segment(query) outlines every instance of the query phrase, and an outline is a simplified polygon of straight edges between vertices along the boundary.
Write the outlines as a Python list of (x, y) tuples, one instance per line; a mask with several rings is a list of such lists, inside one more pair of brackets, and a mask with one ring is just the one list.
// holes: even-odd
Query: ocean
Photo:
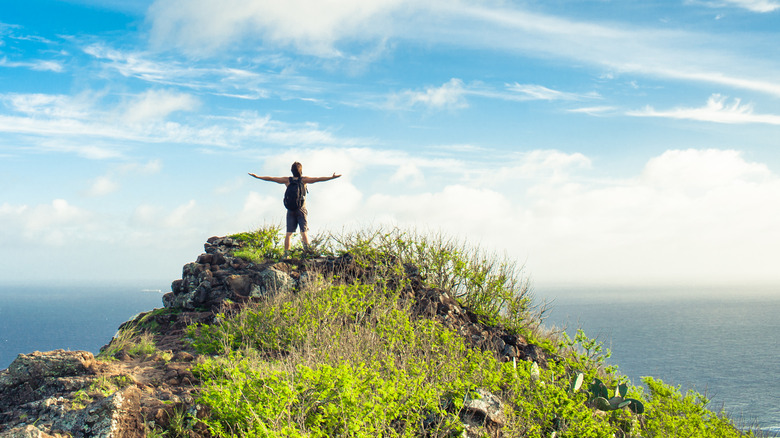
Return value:
[[(620, 372), (639, 386), (641, 376), (652, 376), (685, 390), (693, 389), (710, 398), (710, 410), (724, 410), (742, 426), (759, 428), (768, 436), (780, 436), (780, 317), (780, 291), (695, 290), (611, 289), (556, 288), (535, 291), (536, 299), (553, 301), (544, 325), (564, 328), (572, 335), (581, 327), (588, 336), (603, 342), (613, 353), (607, 363), (618, 365)], [(18, 354), (57, 349), (86, 350), (95, 353), (112, 338), (120, 324), (141, 312), (161, 307), (162, 290), (149, 290), (124, 286), (98, 287), (0, 287), (0, 369), (6, 368)]]
[(600, 289), (560, 288), (535, 292), (538, 299), (554, 300), (544, 325), (564, 328), (571, 337), (581, 327), (587, 336), (598, 340), (613, 353), (606, 363), (618, 366), (618, 371), (640, 386), (642, 376), (650, 376), (679, 387), (683, 393), (690, 389), (705, 395), (710, 401), (708, 408), (716, 412), (724, 410), (742, 427), (758, 428), (766, 436), (780, 436), (780, 316), (780, 290), (697, 289), (692, 291), (685, 288), (659, 289), (604, 288)]
[(0, 369), (4, 369), (21, 353), (59, 349), (72, 350), (85, 350), (97, 354), (100, 348), (109, 342), (121, 324), (139, 313), (162, 307), (162, 292), (168, 291), (156, 289), (151, 290), (124, 286), (74, 286), (58, 287), (0, 286)]

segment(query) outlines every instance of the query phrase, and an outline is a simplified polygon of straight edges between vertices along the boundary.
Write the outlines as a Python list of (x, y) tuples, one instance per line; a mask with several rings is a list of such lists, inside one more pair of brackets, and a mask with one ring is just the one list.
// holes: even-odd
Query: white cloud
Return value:
[(89, 196), (104, 196), (111, 193), (115, 192), (119, 188), (118, 184), (107, 176), (100, 176), (93, 181), (88, 193)]
[(575, 101), (580, 100), (598, 98), (599, 96), (594, 93), (580, 94), (560, 91), (552, 89), (536, 84), (521, 84), (516, 82), (505, 86), (508, 90), (519, 95), (517, 99), (524, 100), (545, 100), (549, 101), (560, 100), (571, 100)]
[(151, 159), (144, 163), (130, 163), (120, 166), (119, 172), (124, 173), (147, 175), (151, 175), (156, 174), (160, 172), (162, 168), (162, 164), (161, 160), (157, 159)]
[(56, 61), (46, 60), (9, 61), (5, 56), (0, 59), (0, 67), (21, 68), (28, 68), (37, 71), (49, 71), (59, 73), (65, 70), (62, 63)]
[(55, 199), (50, 203), (33, 206), (25, 205), (11, 205), (5, 202), (0, 208), (0, 228), (4, 234), (0, 234), (0, 241), (5, 245), (17, 244), (20, 236), (27, 245), (31, 242), (48, 246), (62, 246), (67, 244), (75, 238), (79, 238), (89, 231), (89, 223), (93, 218), (89, 212), (78, 207), (72, 205), (63, 199)]
[(259, 144), (316, 146), (372, 144), (373, 140), (338, 137), (335, 133), (312, 122), (288, 123), (249, 111), (230, 117), (217, 117), (196, 114), (180, 122), (163, 120), (175, 111), (190, 111), (199, 105), (199, 100), (186, 93), (151, 90), (138, 94), (118, 109), (106, 96), (88, 93), (74, 97), (59, 95), (33, 94), (12, 94), (0, 95), (0, 100), (12, 111), (8, 115), (0, 114), (0, 133), (40, 136), (44, 140), (35, 140), (31, 148), (38, 150), (72, 152), (91, 158), (103, 158), (121, 156), (121, 148), (127, 145), (126, 141), (154, 144), (169, 143), (235, 148)]
[(718, 189), (738, 181), (747, 184), (760, 184), (775, 179), (767, 165), (745, 161), (740, 152), (733, 150), (692, 150), (671, 150), (649, 160), (641, 176), (641, 180), (650, 185), (667, 190), (687, 191), (692, 189), (700, 191), (705, 191)]
[[(775, 223), (780, 214), (780, 179), (761, 163), (750, 162), (734, 150), (671, 150), (649, 160), (641, 173), (630, 178), (614, 179), (596, 176), (589, 157), (546, 150), (524, 155), (509, 163), (480, 168), (479, 179), (451, 178), (462, 169), (456, 166), (450, 176), (440, 175), (422, 189), (399, 191), (397, 187), (371, 188), (355, 184), (361, 195), (347, 202), (337, 197), (318, 203), (312, 214), (318, 228), (386, 224), (443, 232), (463, 238), (488, 250), (506, 251), (512, 258), (527, 262), (528, 272), (542, 284), (573, 282), (584, 284), (614, 283), (629, 284), (714, 283), (760, 283), (780, 280), (771, 250), (780, 244), (780, 232)], [(347, 187), (333, 183), (312, 196), (312, 200)], [(372, 162), (354, 172), (381, 173), (382, 163)]]
[(185, 228), (190, 226), (197, 220), (197, 216), (193, 214), (197, 204), (195, 200), (191, 200), (177, 207), (165, 218), (163, 222), (166, 227), (173, 228)]
[(747, 124), (752, 123), (776, 125), (780, 125), (780, 115), (768, 114), (754, 114), (753, 104), (742, 104), (740, 99), (734, 99), (732, 104), (727, 104), (727, 98), (718, 94), (714, 94), (708, 100), (704, 107), (696, 108), (679, 108), (663, 111), (656, 110), (650, 106), (638, 111), (628, 111), (627, 115), (642, 117), (654, 117), (678, 119), (684, 119), (729, 124)]
[[(295, 80), (294, 76), (287, 74), (273, 75), (269, 73), (260, 73), (250, 70), (233, 67), (224, 67), (206, 63), (203, 67), (195, 60), (180, 62), (173, 60), (156, 61), (154, 53), (135, 51), (122, 51), (100, 44), (94, 44), (84, 48), (84, 52), (123, 76), (136, 78), (150, 83), (183, 88), (223, 96), (245, 99), (258, 99), (267, 98), (270, 94), (267, 82), (273, 78), (279, 82)], [(280, 94), (285, 87), (278, 86), (273, 90)]]
[(401, 183), (418, 186), (424, 182), (424, 176), (421, 170), (414, 163), (410, 163), (406, 164), (402, 164), (394, 174), (390, 178), (390, 182)]
[[(646, 284), (739, 282), (743, 283), (779, 281), (773, 249), (780, 246), (780, 230), (775, 223), (780, 214), (780, 178), (763, 163), (753, 162), (734, 150), (670, 150), (649, 159), (640, 173), (621, 179), (605, 177), (595, 162), (583, 154), (541, 150), (478, 162), (433, 159), (396, 151), (333, 148), (327, 149), (293, 150), (263, 155), (253, 171), (277, 176), (286, 174), (293, 159), (302, 160), (307, 175), (345, 174), (342, 178), (310, 187), (309, 203), (312, 232), (384, 224), (397, 225), (459, 237), (488, 251), (497, 251), (528, 265), (526, 270), (537, 284), (548, 285), (556, 282)], [(208, 236), (235, 232), (272, 223), (283, 223), (282, 187), (247, 177), (248, 194), (235, 196), (239, 201), (220, 203), (229, 195), (203, 195), (170, 207), (146, 202), (107, 214), (89, 211), (60, 199), (38, 205), (0, 204), (0, 243), (7, 245), (23, 243), (26, 248), (95, 248), (90, 242), (110, 251), (144, 254), (150, 244), (161, 248), (159, 265), (178, 267), (192, 259)], [(391, 181), (393, 175), (406, 179), (424, 177), (425, 184), (418, 186)], [(158, 162), (139, 163), (137, 169), (158, 170)], [(93, 249), (88, 257), (111, 257)], [(185, 249), (168, 252), (168, 244)]]
[[(291, 48), (295, 51), (319, 56), (351, 58), (359, 55), (345, 56), (340, 50), (360, 51), (364, 44), (385, 45), (388, 40), (396, 39), (466, 48), (486, 49), (514, 54), (567, 60), (608, 69), (613, 73), (630, 73), (677, 80), (713, 83), (780, 96), (780, 85), (773, 74), (779, 68), (775, 60), (749, 56), (762, 41), (745, 38), (738, 41), (719, 35), (624, 25), (612, 22), (586, 22), (532, 12), (519, 5), (502, 2), (456, 1), (411, 2), (406, 0), (387, 0), (368, 2), (354, 0), (273, 2), (269, 0), (239, 1), (202, 0), (195, 2), (179, 0), (157, 0), (149, 11), (153, 39), (160, 44), (182, 47), (201, 54), (204, 49), (212, 53), (231, 44), (259, 46), (268, 49)], [(758, 11), (767, 11), (776, 7), (777, 2), (766, 0), (730, 0), (735, 5)]]
[(150, 8), (148, 17), (151, 24), (151, 40), (158, 44), (174, 44), (192, 52), (214, 51), (232, 42), (249, 36), (279, 45), (293, 46), (301, 52), (330, 57), (342, 55), (335, 47), (335, 43), (344, 39), (381, 37), (385, 27), (382, 23), (392, 15), (408, 9), (421, 9), (416, 3), (406, 0), (376, 0), (368, 2), (357, 0), (336, 0), (325, 2), (294, 0), (279, 2), (271, 0), (223, 0), (217, 1), (157, 0)]
[(702, 4), (709, 7), (719, 8), (728, 7), (736, 7), (746, 9), (753, 12), (764, 13), (772, 12), (780, 8), (780, 3), (774, 0), (725, 0), (711, 1), (689, 0), (685, 3), (696, 4)]
[(199, 100), (193, 96), (185, 93), (175, 92), (167, 90), (149, 90), (137, 96), (128, 104), (123, 117), (128, 123), (160, 122), (167, 118), (171, 113), (179, 111), (195, 111), (200, 105)]
[(391, 107), (398, 108), (412, 108), (416, 106), (421, 106), (433, 109), (460, 109), (468, 107), (465, 97), (467, 93), (463, 83), (460, 79), (454, 78), (439, 87), (428, 87), (423, 91), (417, 91), (407, 90), (391, 96), (390, 101)]
[(566, 112), (575, 113), (580, 113), (595, 116), (601, 115), (607, 113), (611, 113), (617, 110), (617, 108), (612, 106), (593, 106), (589, 107), (585, 107), (570, 109)]

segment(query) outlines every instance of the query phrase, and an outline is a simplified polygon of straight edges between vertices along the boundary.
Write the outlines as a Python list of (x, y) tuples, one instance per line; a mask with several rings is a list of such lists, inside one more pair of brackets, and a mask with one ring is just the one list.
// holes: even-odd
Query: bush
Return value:
[[(543, 312), (533, 305), (527, 280), (522, 277), (522, 267), (439, 236), (430, 238), (396, 230), (378, 230), (330, 236), (319, 248), (331, 256), (348, 254), (371, 275), (355, 279), (338, 279), (339, 283), (313, 282), (294, 293), (290, 292), (218, 315), (216, 324), (190, 326), (187, 332), (195, 349), (210, 356), (192, 370), (202, 381), (199, 402), (208, 407), (212, 414), (202, 420), (215, 436), (321, 437), (340, 436), (457, 436), (465, 429), (458, 418), (466, 399), (482, 388), (502, 398), (507, 421), (502, 430), (504, 436), (579, 438), (692, 436), (733, 437), (742, 436), (729, 420), (705, 409), (706, 399), (692, 392), (682, 397), (679, 391), (649, 377), (644, 380), (651, 392), (627, 384), (614, 367), (604, 365), (610, 352), (580, 331), (574, 338), (537, 332)], [(426, 286), (450, 291), (486, 323), (499, 324), (544, 346), (549, 354), (544, 368), (530, 362), (500, 362), (493, 352), (473, 349), (456, 329), (432, 320), (412, 316), (409, 302), (399, 298), (415, 276)], [(593, 394), (570, 383), (581, 372), (586, 383), (602, 379), (610, 389), (620, 386), (622, 396), (644, 401), (645, 413), (634, 414), (627, 409), (595, 410)], [(271, 227), (241, 238), (249, 246), (242, 249), (267, 258), (279, 256), (275, 248), (281, 229)]]

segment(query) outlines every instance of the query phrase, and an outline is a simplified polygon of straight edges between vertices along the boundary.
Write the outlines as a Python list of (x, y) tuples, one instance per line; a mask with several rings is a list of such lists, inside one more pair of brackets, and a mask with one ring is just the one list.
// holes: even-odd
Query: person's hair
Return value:
[(302, 175), (302, 165), (301, 163), (296, 161), (292, 164), (291, 169), (293, 176), (297, 177), (301, 177)]

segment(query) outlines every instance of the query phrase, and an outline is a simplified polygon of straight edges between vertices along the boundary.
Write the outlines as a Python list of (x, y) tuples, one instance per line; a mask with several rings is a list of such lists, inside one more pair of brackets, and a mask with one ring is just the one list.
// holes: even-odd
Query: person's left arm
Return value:
[(333, 175), (332, 176), (324, 177), (305, 177), (307, 176), (302, 177), (302, 181), (306, 184), (311, 184), (313, 183), (327, 181), (338, 178), (342, 175), (340, 174), (333, 173)]

